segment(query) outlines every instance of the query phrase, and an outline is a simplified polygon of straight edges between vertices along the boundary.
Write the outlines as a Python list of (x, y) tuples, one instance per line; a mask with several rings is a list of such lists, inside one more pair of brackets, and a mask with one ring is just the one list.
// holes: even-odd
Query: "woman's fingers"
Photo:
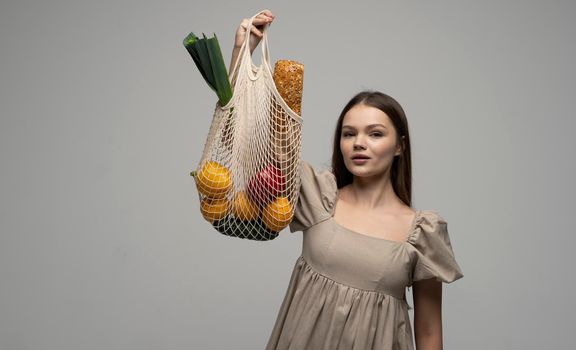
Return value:
[[(252, 23), (254, 24), (252, 25), (261, 25), (272, 22), (272, 19), (268, 18), (269, 17), (266, 17), (262, 18), (255, 18)], [(246, 18), (241, 21), (241, 26), (245, 28), (246, 28), (248, 23), (251, 20)]]
[[(262, 26), (268, 23), (272, 23), (273, 19), (269, 17), (257, 17), (252, 21), (253, 25), (258, 26)], [(247, 22), (249, 21), (248, 19)]]
[[(267, 18), (266, 18), (264, 19), (254, 19), (252, 23), (251, 32), (260, 37), (263, 35), (261, 31), (258, 27), (262, 28), (262, 26), (268, 23), (272, 22), (273, 21)], [(249, 20), (247, 19), (243, 21), (241, 25), (244, 30), (247, 30), (247, 28)]]
[(263, 35), (261, 31), (259, 30), (254, 26), (251, 27), (251, 32), (255, 34), (256, 35), (261, 37)]
[(255, 21), (257, 19), (266, 20), (270, 20), (270, 21), (274, 19), (274, 16), (262, 13), (258, 15), (255, 17)]
[[(264, 10), (254, 18), (253, 23), (255, 25), (260, 25), (268, 23), (270, 23), (274, 20), (275, 16), (268, 10)], [(248, 23), (250, 19), (248, 18), (244, 18), (241, 22), (241, 26), (246, 29)]]
[[(263, 10), (257, 15), (253, 18), (250, 33), (255, 35), (258, 39), (250, 44), (251, 46), (255, 44), (257, 45), (259, 41), (263, 36), (262, 32), (265, 26), (266, 25), (272, 23), (275, 17), (270, 10)], [(248, 23), (250, 22), (250, 18), (244, 18), (241, 22), (236, 34), (235, 42), (235, 46), (239, 47), (245, 38), (247, 31)]]
[[(255, 25), (262, 25), (267, 23), (271, 23), (274, 19), (274, 15), (266, 15), (261, 13), (254, 18), (253, 23)], [(249, 18), (245, 18), (242, 22), (243, 27), (247, 27), (246, 26), (249, 21)]]
[(273, 17), (271, 18), (275, 17), (271, 11), (266, 9), (264, 10), (263, 11), (262, 9), (261, 14), (263, 14), (269, 17)]
[[(254, 35), (261, 36), (263, 36), (262, 35), (261, 31), (256, 28), (255, 25), (252, 25), (251, 30), (251, 31)], [(248, 24), (248, 22), (243, 22), (241, 25), (241, 26), (244, 30), (244, 32), (246, 32)], [(254, 24), (254, 22), (252, 23)]]

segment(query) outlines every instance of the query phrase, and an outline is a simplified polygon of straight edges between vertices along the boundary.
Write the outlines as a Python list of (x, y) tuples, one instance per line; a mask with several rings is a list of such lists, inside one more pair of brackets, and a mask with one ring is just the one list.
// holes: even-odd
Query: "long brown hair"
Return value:
[(396, 100), (389, 96), (381, 92), (377, 91), (366, 90), (355, 95), (346, 105), (343, 109), (338, 119), (333, 139), (332, 169), (337, 181), (337, 187), (340, 188), (353, 182), (353, 174), (346, 168), (340, 146), (340, 140), (343, 120), (345, 115), (350, 109), (358, 104), (362, 104), (377, 108), (385, 113), (390, 119), (396, 131), (397, 137), (397, 142), (401, 142), (401, 154), (394, 157), (390, 172), (391, 182), (396, 195), (407, 205), (411, 207), (412, 197), (411, 153), (410, 140), (408, 125), (404, 110)]

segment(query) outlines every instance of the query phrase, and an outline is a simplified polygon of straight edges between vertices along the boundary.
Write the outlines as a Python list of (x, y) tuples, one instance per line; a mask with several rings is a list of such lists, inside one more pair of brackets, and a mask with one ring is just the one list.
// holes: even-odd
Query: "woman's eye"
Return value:
[[(369, 135), (379, 137), (383, 136), (383, 134), (379, 132), (376, 132)], [(345, 137), (353, 135), (354, 134), (348, 133), (343, 133), (342, 136)]]

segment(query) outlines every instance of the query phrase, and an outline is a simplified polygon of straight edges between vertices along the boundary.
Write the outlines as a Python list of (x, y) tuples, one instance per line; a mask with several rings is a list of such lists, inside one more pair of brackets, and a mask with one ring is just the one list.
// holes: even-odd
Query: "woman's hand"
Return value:
[[(272, 23), (275, 17), (271, 11), (267, 10), (262, 10), (254, 19), (252, 23), (251, 31), (254, 35), (249, 42), (250, 52), (251, 54), (259, 43), (263, 36), (262, 31), (265, 25)], [(236, 32), (235, 37), (235, 43), (234, 48), (236, 49), (241, 47), (245, 39), (247, 27), (250, 20), (249, 18), (244, 18), (241, 22)]]
[[(263, 10), (254, 18), (251, 29), (251, 33), (255, 34), (249, 42), (250, 55), (254, 50), (261, 40), (263, 35), (261, 31), (264, 27), (264, 25), (272, 23), (275, 17), (270, 10)], [(245, 39), (248, 24), (250, 20), (249, 18), (244, 18), (241, 22), (235, 34), (235, 42), (230, 63), (229, 72), (231, 73), (233, 67), (238, 58), (240, 49)]]

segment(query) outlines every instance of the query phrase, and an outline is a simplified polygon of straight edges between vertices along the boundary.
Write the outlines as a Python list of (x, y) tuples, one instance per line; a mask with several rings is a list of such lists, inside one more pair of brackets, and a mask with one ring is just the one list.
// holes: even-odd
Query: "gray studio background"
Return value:
[(378, 89), (398, 99), (407, 111), (413, 144), (414, 207), (436, 210), (448, 221), (453, 248), (466, 277), (444, 287), (443, 308), (445, 349), (567, 349), (576, 346), (572, 333), (576, 321), (573, 276), (575, 185), (574, 92), (576, 88), (575, 3), (571, 1), (358, 1), (351, 3), (307, 1), (25, 1), (3, 0), (0, 5), (0, 350), (264, 349), (302, 245), (302, 234), (285, 230), (278, 239), (264, 243), (230, 238), (217, 233), (200, 215), (197, 191), (189, 174), (200, 158), (216, 98), (201, 77), (181, 40), (191, 31), (218, 35), (227, 65), (230, 59), (234, 32), (241, 19), (267, 7), (278, 16), (269, 31), (271, 60), (292, 59), (305, 63), (303, 157), (321, 170), (330, 165), (331, 139), (337, 116), (350, 97), (362, 89)]

